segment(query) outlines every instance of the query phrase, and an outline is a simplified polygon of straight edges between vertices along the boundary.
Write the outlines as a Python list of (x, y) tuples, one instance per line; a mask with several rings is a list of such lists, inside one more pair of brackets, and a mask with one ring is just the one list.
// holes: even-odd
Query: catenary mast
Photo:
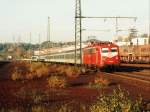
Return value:
[[(78, 56), (77, 54), (79, 54), (80, 58), (80, 64), (82, 64), (82, 23), (81, 8), (81, 0), (76, 0), (75, 6), (76, 4), (75, 9), (75, 64), (77, 64), (77, 60)], [(77, 53), (78, 45), (80, 48), (80, 53)]]

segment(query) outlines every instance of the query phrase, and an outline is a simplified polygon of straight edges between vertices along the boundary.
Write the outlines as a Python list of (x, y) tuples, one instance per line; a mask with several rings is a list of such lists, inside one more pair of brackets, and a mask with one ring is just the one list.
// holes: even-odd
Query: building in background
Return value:
[(131, 39), (131, 41), (133, 44), (134, 45), (148, 45), (149, 43), (149, 39), (147, 34), (147, 36), (145, 35), (144, 37), (144, 33), (143, 35), (141, 35), (135, 38)]
[(130, 35), (118, 36), (118, 40), (117, 40), (116, 44), (120, 46), (123, 46), (128, 45), (126, 46), (131, 45), (148, 45), (149, 43), (149, 36), (146, 34), (139, 35), (135, 36), (133, 36), (129, 34)]

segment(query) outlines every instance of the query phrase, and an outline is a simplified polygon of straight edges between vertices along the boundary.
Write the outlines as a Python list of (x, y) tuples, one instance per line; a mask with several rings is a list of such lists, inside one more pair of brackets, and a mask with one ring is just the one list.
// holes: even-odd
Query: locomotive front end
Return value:
[(104, 67), (108, 66), (115, 67), (119, 66), (120, 64), (119, 49), (118, 46), (111, 44), (113, 45), (106, 46), (101, 48), (101, 55), (102, 63)]

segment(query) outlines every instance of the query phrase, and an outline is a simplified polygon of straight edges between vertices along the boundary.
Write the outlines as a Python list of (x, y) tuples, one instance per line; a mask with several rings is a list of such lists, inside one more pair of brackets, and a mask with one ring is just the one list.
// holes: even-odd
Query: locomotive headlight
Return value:
[(106, 57), (102, 57), (102, 60), (106, 60)]

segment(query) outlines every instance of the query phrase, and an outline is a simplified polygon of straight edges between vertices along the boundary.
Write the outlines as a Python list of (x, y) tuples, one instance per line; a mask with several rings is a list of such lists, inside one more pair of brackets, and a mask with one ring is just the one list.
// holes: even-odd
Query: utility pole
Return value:
[(149, 1), (148, 5), (149, 9), (148, 7), (149, 11), (148, 9), (149, 17), (149, 29), (148, 34), (149, 32), (148, 37), (149, 35), (148, 40), (149, 41), (148, 44), (150, 44), (150, 0)]
[(49, 48), (50, 40), (50, 17), (48, 17), (48, 21), (47, 32), (47, 36), (48, 46)]
[(80, 64), (82, 64), (82, 23), (81, 8), (81, 0), (76, 0), (75, 11), (75, 64), (77, 64), (77, 60), (78, 56), (77, 57), (78, 51), (78, 44), (80, 47), (80, 54), (79, 52), (80, 56)]
[[(12, 39), (13, 37), (13, 46), (12, 47), (15, 52), (16, 50), (16, 45), (15, 40), (15, 36), (14, 33)], [(13, 53), (13, 57), (15, 60), (16, 57)]]
[(18, 46), (21, 42), (21, 35), (19, 35), (18, 38)]
[(31, 33), (30, 31), (29, 38), (29, 55), (31, 59)]
[(15, 50), (15, 35), (13, 35), (13, 46)]
[(41, 44), (41, 39), (40, 41), (41, 37), (40, 32), (39, 34), (39, 58), (40, 60), (40, 56)]

